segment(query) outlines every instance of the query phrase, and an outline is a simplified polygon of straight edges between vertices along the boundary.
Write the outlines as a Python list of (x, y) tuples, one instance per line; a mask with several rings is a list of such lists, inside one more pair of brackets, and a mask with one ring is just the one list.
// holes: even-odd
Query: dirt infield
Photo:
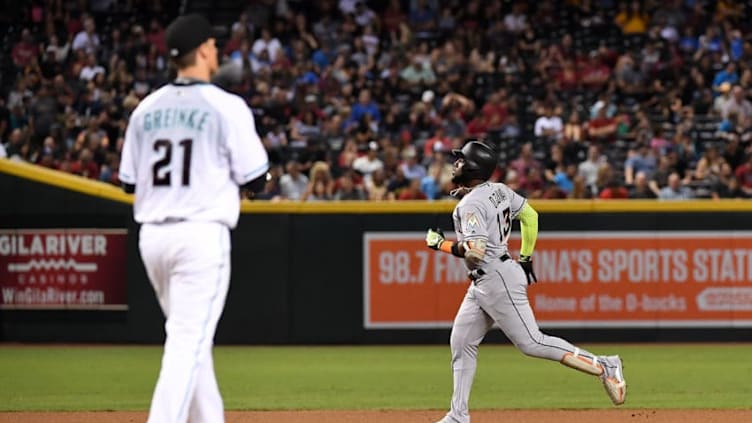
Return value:
[[(624, 410), (490, 410), (473, 412), (473, 423), (511, 422), (518, 423), (548, 422), (563, 423), (610, 423), (625, 422), (636, 423), (640, 422), (659, 423), (733, 423), (752, 422), (752, 410)], [(389, 411), (227, 411), (227, 423), (356, 423), (432, 423), (442, 417), (443, 411)], [(17, 413), (0, 413), (0, 423), (12, 422), (33, 423), (130, 423), (145, 422), (146, 412), (19, 412)]]

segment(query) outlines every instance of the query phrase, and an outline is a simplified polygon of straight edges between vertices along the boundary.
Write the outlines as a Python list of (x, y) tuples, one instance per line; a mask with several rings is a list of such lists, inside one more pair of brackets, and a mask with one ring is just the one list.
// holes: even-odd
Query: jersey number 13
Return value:
[[(173, 142), (164, 138), (154, 141), (153, 150), (162, 157), (153, 164), (153, 186), (171, 186), (171, 170), (166, 168), (171, 164), (172, 160)], [(190, 186), (190, 169), (193, 139), (183, 139), (176, 144), (182, 149), (182, 186)]]
[(512, 226), (511, 215), (510, 208), (505, 208), (502, 213), (497, 214), (497, 220), (499, 228), (499, 232), (501, 236), (501, 241), (503, 245), (507, 243), (511, 232)]

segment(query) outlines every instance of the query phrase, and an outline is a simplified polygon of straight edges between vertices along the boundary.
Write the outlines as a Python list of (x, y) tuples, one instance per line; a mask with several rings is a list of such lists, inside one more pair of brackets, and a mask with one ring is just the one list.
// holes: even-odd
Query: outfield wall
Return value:
[[(452, 202), (359, 203), (299, 204), (244, 203), (238, 229), (233, 232), (232, 280), (226, 308), (218, 329), (217, 342), (246, 344), (393, 343), (446, 343), (452, 317), (468, 284), (458, 260), (423, 249), (422, 238), (426, 227), (451, 228)], [(752, 236), (751, 201), (665, 203), (634, 201), (549, 201), (533, 203), (540, 213), (541, 236), (536, 251), (536, 268), (542, 282), (531, 288), (530, 297), (542, 326), (548, 331), (578, 341), (752, 341)], [(0, 341), (39, 342), (162, 342), (162, 318), (137, 251), (137, 226), (131, 221), (131, 198), (113, 187), (0, 159), (0, 295)], [(490, 342), (505, 342), (498, 330), (487, 337)], [(512, 249), (520, 244), (513, 238)]]

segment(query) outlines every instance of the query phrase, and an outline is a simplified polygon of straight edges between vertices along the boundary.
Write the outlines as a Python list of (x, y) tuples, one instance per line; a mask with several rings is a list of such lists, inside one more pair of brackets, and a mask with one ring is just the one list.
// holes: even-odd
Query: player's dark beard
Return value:
[(461, 171), (459, 172), (454, 174), (451, 181), (455, 184), (458, 185), (464, 185), (466, 182), (464, 176), (463, 176)]

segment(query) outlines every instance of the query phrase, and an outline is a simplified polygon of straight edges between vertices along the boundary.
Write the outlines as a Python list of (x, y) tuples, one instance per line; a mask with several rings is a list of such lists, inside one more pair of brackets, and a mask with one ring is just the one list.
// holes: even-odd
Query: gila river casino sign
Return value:
[[(623, 232), (592, 231), (588, 232), (540, 232), (534, 255), (534, 266), (539, 282), (529, 287), (528, 295), (540, 326), (546, 328), (617, 327), (752, 327), (752, 231), (681, 231)], [(371, 232), (364, 234), (364, 327), (371, 329), (449, 328), (469, 284), (461, 258), (426, 249), (423, 232)], [(515, 256), (519, 247), (519, 237), (511, 239), (510, 247)]]
[(127, 231), (123, 229), (21, 229), (0, 231), (0, 309), (123, 310), (127, 310), (126, 279), (126, 265)]

